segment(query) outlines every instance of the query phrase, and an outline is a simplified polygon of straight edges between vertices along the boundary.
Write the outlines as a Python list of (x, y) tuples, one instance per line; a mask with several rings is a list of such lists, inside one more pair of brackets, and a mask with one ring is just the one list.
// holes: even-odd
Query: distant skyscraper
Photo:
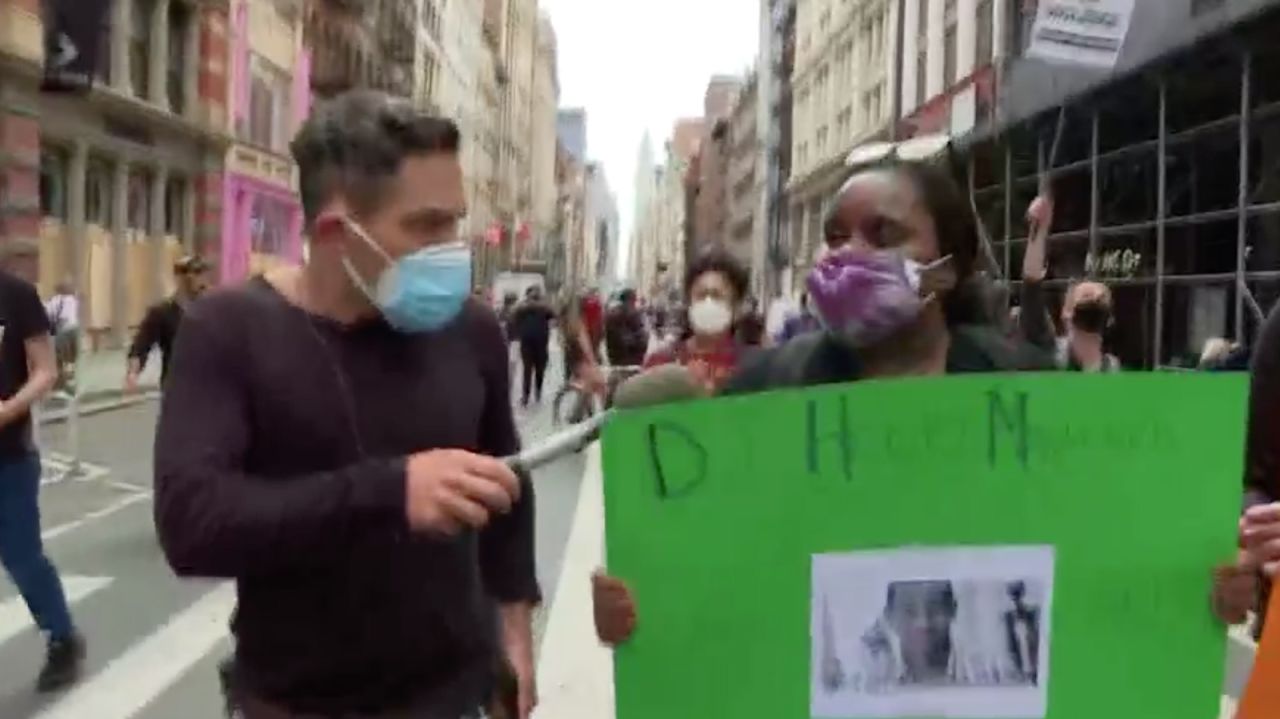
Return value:
[(557, 119), (557, 131), (560, 142), (566, 150), (578, 163), (585, 164), (587, 155), (587, 122), (586, 111), (581, 108), (560, 110)]

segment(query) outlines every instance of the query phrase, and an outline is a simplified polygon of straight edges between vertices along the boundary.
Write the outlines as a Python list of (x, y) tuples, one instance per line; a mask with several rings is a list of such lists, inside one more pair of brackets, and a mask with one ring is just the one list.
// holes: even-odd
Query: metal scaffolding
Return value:
[[(1119, 330), (1116, 339), (1127, 366), (1166, 365), (1198, 353), (1202, 333), (1213, 330), (1247, 344), (1280, 290), (1280, 186), (1271, 187), (1267, 180), (1280, 163), (1280, 94), (1254, 84), (1254, 77), (1280, 73), (1280, 52), (1267, 47), (1264, 32), (1251, 43), (1236, 37), (1204, 45), (1133, 77), (1121, 78), (1087, 96), (1013, 126), (969, 149), (967, 170), (983, 185), (973, 193), (980, 219), (995, 244), (1005, 277), (1017, 280), (1027, 237), (1021, 215), (1042, 177), (1051, 181), (1059, 214), (1049, 241), (1051, 288), (1060, 289), (1078, 277), (1097, 277), (1116, 289)], [(1072, 129), (1071, 151), (1062, 162), (1052, 152), (1045, 167), (1045, 138), (1061, 134), (1064, 120)], [(1227, 188), (1230, 161), (1237, 162), (1234, 187)], [(1114, 271), (1117, 265), (1134, 265), (1132, 271)]]

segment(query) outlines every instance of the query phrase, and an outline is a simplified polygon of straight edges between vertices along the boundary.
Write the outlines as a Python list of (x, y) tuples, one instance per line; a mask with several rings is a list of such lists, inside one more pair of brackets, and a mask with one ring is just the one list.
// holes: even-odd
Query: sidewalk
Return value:
[[(79, 376), (80, 414), (91, 414), (137, 403), (152, 398), (159, 387), (160, 365), (158, 354), (153, 354), (142, 374), (138, 394), (125, 395), (124, 384), (127, 364), (126, 351), (122, 350), (106, 350), (83, 354), (80, 359)], [(42, 402), (38, 411), (39, 421), (45, 423), (64, 421), (67, 417), (70, 405), (70, 397), (65, 393), (56, 392)]]

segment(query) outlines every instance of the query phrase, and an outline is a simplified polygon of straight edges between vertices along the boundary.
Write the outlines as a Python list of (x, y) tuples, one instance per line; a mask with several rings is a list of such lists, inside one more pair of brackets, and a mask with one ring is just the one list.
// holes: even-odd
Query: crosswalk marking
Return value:
[(114, 659), (102, 670), (79, 685), (55, 704), (38, 714), (35, 719), (129, 719), (145, 707), (228, 636), (228, 624), (235, 602), (234, 584), (224, 583), (210, 591), (186, 609), (172, 616), (164, 626)]
[[(32, 627), (32, 620), (24, 602), (18, 595), (0, 603), (0, 644), (4, 643), (20, 633)], [(108, 586), (113, 580), (103, 577), (64, 576), (62, 580), (68, 603), (73, 604)]]

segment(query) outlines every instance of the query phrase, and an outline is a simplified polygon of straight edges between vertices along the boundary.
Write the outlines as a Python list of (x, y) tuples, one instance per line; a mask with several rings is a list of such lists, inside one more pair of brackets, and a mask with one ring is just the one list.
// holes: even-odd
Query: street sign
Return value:
[(1233, 558), (1240, 485), (1221, 479), (1241, 472), (1247, 378), (1226, 375), (1060, 374), (971, 376), (861, 383), (664, 406), (622, 415), (607, 428), (604, 443), (607, 566), (635, 593), (638, 629), (615, 653), (617, 719), (876, 717), (1148, 717), (1198, 719), (1217, 715), (1227, 635), (1208, 609), (1212, 567)]

